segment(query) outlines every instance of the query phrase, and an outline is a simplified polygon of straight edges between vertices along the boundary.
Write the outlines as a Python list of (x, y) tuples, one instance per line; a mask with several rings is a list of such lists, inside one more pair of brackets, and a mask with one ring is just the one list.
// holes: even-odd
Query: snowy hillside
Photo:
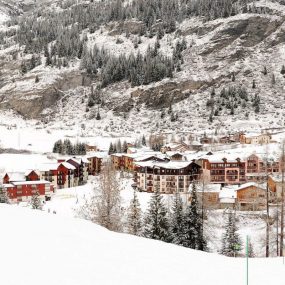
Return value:
[[(118, 14), (117, 21), (108, 16), (108, 5), (102, 4), (102, 19), (93, 19), (91, 11), (96, 12), (96, 1), (51, 1), (51, 5), (39, 5), (44, 1), (23, 1), (17, 5), (19, 16), (13, 16), (7, 6), (0, 7), (0, 23), (5, 33), (1, 34), (0, 61), (2, 72), (0, 88), (0, 109), (12, 109), (17, 114), (29, 119), (34, 118), (43, 122), (46, 126), (60, 128), (65, 125), (75, 128), (93, 129), (98, 133), (133, 134), (143, 127), (145, 131), (171, 131), (179, 127), (181, 131), (196, 131), (201, 128), (227, 131), (235, 129), (256, 130), (265, 127), (283, 127), (284, 80), (282, 66), (285, 62), (284, 47), (284, 23), (285, 7), (283, 1), (239, 1), (239, 9), (224, 17), (211, 16), (191, 14), (178, 17), (174, 28), (167, 30), (168, 24), (166, 14), (161, 15), (162, 19), (152, 19), (153, 26), (145, 28), (142, 23), (145, 19), (139, 19), (129, 16), (123, 22)], [(141, 85), (133, 82), (128, 76), (115, 79), (97, 90), (105, 76), (102, 67), (92, 73), (81, 66), (86, 57), (83, 50), (83, 45), (91, 49), (95, 46), (115, 60), (118, 56), (146, 55), (149, 47), (156, 47), (161, 56), (173, 57), (174, 68), (172, 79), (167, 76), (145, 82)], [(27, 32), (30, 18), (48, 24), (66, 17), (66, 34), (57, 36), (55, 31), (41, 40), (38, 46), (34, 44), (38, 39)], [(52, 55), (51, 63), (46, 65), (47, 55), (45, 42), (47, 42)], [(177, 54), (177, 44), (185, 40), (186, 46)], [(34, 33), (44, 33), (46, 28), (36, 27)], [(72, 22), (69, 13), (76, 17), (80, 25)], [(209, 4), (206, 0), (178, 2), (203, 3)], [(161, 20), (167, 27), (160, 33)], [(31, 37), (31, 42), (25, 42), (26, 35)], [(87, 23), (80, 16), (84, 11), (86, 19)], [(94, 119), (100, 111), (100, 120)], [(114, 12), (117, 6), (111, 1)], [(185, 13), (182, 5), (179, 13)], [(117, 68), (111, 68), (108, 76)], [(11, 6), (14, 1), (5, 1)], [(74, 24), (73, 31), (67, 30)], [(71, 54), (78, 50), (80, 55)], [(11, 22), (2, 22), (11, 18)], [(176, 60), (174, 54), (181, 59)], [(224, 95), (223, 88), (228, 94)], [(173, 3), (177, 0), (168, 0)]]
[[(5, 245), (1, 251), (1, 283), (13, 285), (24, 284), (50, 284), (59, 285), (66, 284), (70, 285), (109, 284), (193, 284), (197, 285), (224, 284), (231, 284), (236, 285), (245, 284), (246, 278), (246, 258), (229, 258), (191, 250), (157, 241), (111, 232), (83, 220), (62, 218), (52, 214), (10, 206), (0, 205), (0, 215), (5, 218), (0, 220), (1, 232), (1, 243)], [(273, 259), (249, 259), (249, 284), (256, 285), (266, 285), (273, 282), (277, 285), (284, 283), (284, 266), (281, 258)]]

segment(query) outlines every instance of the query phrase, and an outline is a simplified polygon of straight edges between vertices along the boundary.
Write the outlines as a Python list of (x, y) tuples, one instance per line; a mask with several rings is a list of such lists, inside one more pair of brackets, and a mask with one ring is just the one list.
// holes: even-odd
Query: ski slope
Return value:
[[(78, 219), (62, 217), (44, 212), (0, 204), (0, 219), (1, 234), (0, 239), (2, 245), (0, 262), (1, 270), (1, 284), (10, 285), (51, 285), (57, 285), (132, 284), (179, 284), (206, 285), (210, 284), (229, 285), (237, 285), (246, 284), (246, 258), (228, 258), (214, 254), (200, 252), (157, 241), (149, 240), (128, 235), (111, 232), (89, 222)], [(249, 260), (249, 285), (266, 285), (270, 284), (283, 285), (285, 268), (280, 258), (267, 259), (258, 258)]]

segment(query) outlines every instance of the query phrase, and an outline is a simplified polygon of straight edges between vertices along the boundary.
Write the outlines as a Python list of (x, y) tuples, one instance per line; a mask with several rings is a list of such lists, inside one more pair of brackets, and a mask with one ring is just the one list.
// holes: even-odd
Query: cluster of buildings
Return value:
[(267, 154), (258, 145), (270, 144), (272, 137), (267, 132), (255, 136), (242, 133), (219, 137), (219, 143), (225, 144), (237, 142), (240, 147), (229, 150), (211, 151), (205, 149), (203, 145), (213, 143), (205, 134), (200, 140), (193, 140), (191, 144), (181, 143), (171, 143), (163, 145), (159, 151), (154, 151), (148, 147), (136, 148), (129, 144), (126, 153), (114, 153), (109, 155), (105, 152), (99, 151), (96, 146), (86, 144), (87, 156), (77, 156), (58, 159), (52, 163), (43, 164), (37, 169), (30, 169), (24, 172), (9, 172), (4, 175), (2, 188), (6, 189), (11, 201), (15, 202), (28, 201), (36, 192), (43, 198), (49, 199), (56, 189), (75, 187), (86, 183), (89, 175), (95, 175), (99, 173), (104, 165), (104, 161), (109, 159), (116, 170), (132, 173), (134, 181), (132, 186), (140, 191), (153, 192), (157, 189), (162, 193), (169, 194), (180, 193), (190, 197), (193, 183), (197, 186), (198, 197), (206, 207), (217, 208), (233, 207), (243, 210), (257, 210), (265, 208), (268, 190), (270, 194), (270, 200), (275, 201), (281, 198), (282, 183), (280, 176), (282, 172), (279, 152)]
[(185, 150), (185, 144), (173, 143), (162, 147), (159, 153), (147, 148), (138, 149), (130, 148), (127, 153), (117, 153), (111, 155), (111, 160), (115, 169), (125, 171), (132, 172), (134, 176), (134, 182), (133, 186), (140, 191), (153, 192), (157, 189), (162, 193), (171, 194), (178, 192), (186, 195), (191, 194), (191, 189), (193, 181), (199, 186), (198, 194), (209, 207), (214, 208), (222, 208), (231, 206), (243, 210), (258, 210), (264, 208), (266, 204), (266, 193), (268, 190), (271, 202), (281, 197), (281, 188), (278, 183), (282, 171), (281, 167), (280, 154), (276, 151), (269, 154), (265, 152), (259, 147), (242, 147), (230, 150), (213, 152), (209, 151), (193, 151)]
[(3, 177), (2, 186), (6, 191), (11, 202), (22, 202), (29, 201), (34, 194), (38, 193), (42, 199), (49, 199), (56, 189), (60, 189), (74, 187), (85, 184), (88, 179), (88, 175), (95, 175), (100, 172), (105, 158), (107, 157), (107, 153), (103, 152), (90, 152), (88, 155), (59, 159), (55, 162), (42, 164), (38, 169), (30, 169), (24, 172), (7, 172)]

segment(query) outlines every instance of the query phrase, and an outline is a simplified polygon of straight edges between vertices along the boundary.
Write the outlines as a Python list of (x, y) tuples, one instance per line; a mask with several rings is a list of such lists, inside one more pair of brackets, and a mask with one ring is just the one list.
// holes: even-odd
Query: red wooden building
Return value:
[(13, 182), (28, 181), (36, 181), (40, 180), (40, 175), (38, 171), (34, 170), (29, 170), (25, 172), (8, 172), (4, 175), (3, 179), (3, 183), (6, 184)]
[(43, 199), (49, 199), (54, 191), (54, 188), (49, 181), (41, 180), (37, 180), (39, 181), (26, 181), (14, 182), (7, 184), (3, 184), (4, 189), (6, 189), (8, 196), (11, 201), (12, 202), (16, 202), (29, 201), (34, 194), (39, 193), (40, 197)]

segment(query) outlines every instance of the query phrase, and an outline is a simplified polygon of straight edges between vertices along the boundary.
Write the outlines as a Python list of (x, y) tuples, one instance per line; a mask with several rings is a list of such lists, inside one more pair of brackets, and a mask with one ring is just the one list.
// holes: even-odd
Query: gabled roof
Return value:
[(257, 182), (247, 182), (249, 183), (245, 183), (239, 186), (235, 191), (238, 191), (244, 189), (248, 187), (254, 187), (264, 190), (266, 190), (266, 186), (265, 188), (264, 185), (256, 183)]
[(70, 164), (72, 164), (68, 161), (72, 161), (75, 165), (79, 167), (81, 164), (81, 160), (74, 158), (69, 158), (69, 159), (65, 161)]
[(9, 181), (26, 181), (25, 173), (23, 172), (8, 172), (7, 174), (9, 177)]
[(67, 162), (62, 162), (58, 164), (58, 168), (61, 164), (62, 165), (66, 168), (70, 170), (74, 170), (77, 168), (75, 167), (71, 164)]
[(35, 172), (38, 176), (40, 175), (39, 171), (34, 169), (29, 169), (25, 172), (25, 176), (28, 176), (31, 172)]
[[(210, 193), (208, 192), (218, 193), (220, 192), (222, 188), (221, 184), (214, 184), (210, 183), (212, 184), (207, 184), (203, 186), (204, 185), (198, 184), (196, 186), (197, 192), (199, 192)], [(189, 192), (192, 192), (192, 184), (190, 184), (189, 188)]]

